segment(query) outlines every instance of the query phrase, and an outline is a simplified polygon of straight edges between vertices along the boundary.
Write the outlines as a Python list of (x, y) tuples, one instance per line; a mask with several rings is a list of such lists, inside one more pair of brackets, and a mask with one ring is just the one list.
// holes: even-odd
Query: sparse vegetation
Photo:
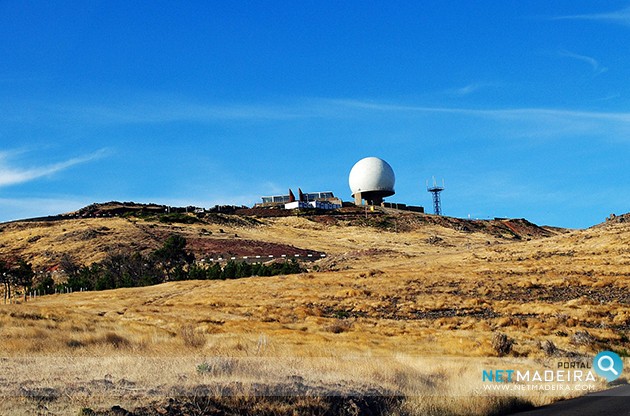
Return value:
[(345, 332), (351, 329), (352, 325), (352, 322), (348, 320), (344, 319), (337, 319), (332, 322), (324, 327), (324, 330), (332, 333), (337, 334)]
[(206, 360), (197, 366), (197, 372), (202, 375), (221, 376), (226, 376), (230, 375), (235, 371), (237, 362), (236, 360), (224, 357), (215, 357), (210, 360)]
[(11, 303), (16, 293), (14, 289), (16, 287), (21, 287), (24, 298), (26, 302), (28, 289), (33, 285), (33, 279), (35, 275), (31, 264), (26, 261), (21, 257), (15, 257), (10, 260), (4, 259), (0, 259), (0, 281), (3, 285), (4, 301), (4, 305), (8, 302)]
[[(95, 276), (107, 275), (124, 286), (156, 275), (163, 284), (86, 293), (58, 294), (0, 308), (1, 356), (10, 358), (29, 357), (25, 371), (12, 371), (13, 360), (3, 363), (8, 383), (0, 383), (9, 400), (0, 405), (0, 413), (24, 409), (24, 413), (37, 413), (42, 402), (52, 414), (77, 414), (82, 408), (104, 415), (115, 405), (140, 414), (171, 408), (194, 414), (193, 409), (257, 409), (259, 414), (289, 414), (293, 412), (329, 414), (439, 414), (497, 414), (552, 402), (561, 396), (537, 393), (517, 398), (474, 393), (481, 368), (504, 368), (505, 360), (525, 360), (536, 363), (570, 357), (589, 357), (603, 347), (623, 353), (630, 350), (627, 334), (630, 312), (630, 223), (613, 223), (587, 230), (538, 235), (524, 222), (509, 223), (524, 238), (512, 238), (498, 221), (492, 230), (461, 220), (446, 227), (423, 217), (399, 218), (396, 229), (356, 226), (342, 216), (334, 221), (296, 216), (260, 219), (255, 227), (241, 222), (222, 222), (219, 228), (208, 223), (171, 226), (155, 221), (133, 223), (121, 218), (89, 219), (43, 223), (3, 225), (0, 244), (31, 262), (35, 270), (64, 262), (65, 273), (81, 288)], [(254, 247), (291, 247), (295, 244), (328, 254), (325, 259), (308, 264), (309, 273), (287, 275), (301, 263), (188, 262), (186, 251), (198, 257), (209, 244), (224, 245), (226, 254), (244, 244)], [(156, 256), (174, 230), (188, 243), (172, 240), (169, 249)], [(60, 277), (50, 272), (56, 285)], [(438, 245), (430, 237), (440, 236)]]
[[(147, 256), (137, 252), (133, 253), (119, 252), (109, 253), (103, 261), (87, 266), (79, 266), (67, 254), (62, 261), (67, 276), (67, 286), (75, 291), (107, 290), (128, 287), (140, 287), (158, 284), (170, 281), (197, 280), (233, 279), (254, 276), (273, 276), (283, 274), (301, 273), (305, 270), (294, 259), (277, 263), (267, 264), (229, 261), (222, 267), (216, 262), (209, 265), (203, 265), (195, 262), (194, 255), (186, 250), (186, 239), (178, 235), (172, 235), (166, 239), (163, 246)], [(50, 276), (46, 276), (38, 285), (39, 293), (44, 294), (55, 293), (52, 287), (56, 285)]]
[(205, 334), (196, 331), (192, 325), (188, 324), (183, 326), (180, 331), (180, 335), (183, 341), (185, 346), (198, 349), (203, 347), (206, 343), (207, 340)]
[(511, 352), (514, 342), (514, 340), (510, 338), (505, 334), (501, 333), (495, 333), (492, 338), (492, 346), (495, 351), (499, 356), (503, 356), (507, 355)]

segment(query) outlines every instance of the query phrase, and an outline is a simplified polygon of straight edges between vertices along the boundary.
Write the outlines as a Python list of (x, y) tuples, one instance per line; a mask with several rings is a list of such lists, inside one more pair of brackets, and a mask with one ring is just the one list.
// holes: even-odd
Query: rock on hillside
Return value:
[(605, 227), (613, 224), (630, 223), (630, 213), (625, 213), (627, 214), (618, 215), (612, 214), (608, 217), (606, 218), (605, 222), (599, 224), (595, 226), (594, 227), (594, 228), (601, 227)]

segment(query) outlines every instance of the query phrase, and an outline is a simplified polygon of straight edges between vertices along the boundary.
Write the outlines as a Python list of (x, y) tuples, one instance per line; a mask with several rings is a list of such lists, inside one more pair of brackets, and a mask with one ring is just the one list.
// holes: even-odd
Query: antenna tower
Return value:
[(427, 179), (427, 191), (432, 194), (434, 211), (434, 215), (442, 215), (441, 206), (440, 193), (445, 189), (444, 184), (444, 180), (442, 180), (442, 186), (438, 186), (434, 176), (433, 179), (433, 185), (429, 187), (429, 182)]

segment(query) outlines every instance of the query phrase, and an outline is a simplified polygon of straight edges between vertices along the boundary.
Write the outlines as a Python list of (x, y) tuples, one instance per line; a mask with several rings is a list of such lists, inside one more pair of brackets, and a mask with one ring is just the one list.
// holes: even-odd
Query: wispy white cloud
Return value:
[(602, 102), (603, 101), (608, 101), (616, 99), (621, 97), (621, 94), (619, 93), (612, 93), (595, 100), (596, 101)]
[(103, 157), (109, 152), (105, 149), (103, 149), (93, 153), (79, 157), (72, 158), (56, 163), (37, 166), (30, 166), (26, 167), (22, 166), (15, 166), (11, 160), (15, 153), (10, 151), (0, 152), (0, 187), (3, 187), (32, 181), (44, 177), (53, 175), (77, 165), (93, 161)]
[(446, 91), (448, 94), (460, 96), (465, 96), (473, 93), (477, 91), (481, 88), (481, 84), (476, 83), (470, 84), (469, 84), (463, 87), (450, 89)]
[(496, 137), (515, 138), (547, 138), (554, 139), (571, 138), (587, 135), (613, 141), (625, 141), (630, 135), (630, 112), (607, 112), (578, 110), (559, 108), (530, 107), (514, 108), (491, 108), (483, 109), (460, 107), (421, 106), (358, 100), (334, 100), (334, 105), (338, 106), (339, 112), (357, 117), (367, 117), (371, 113), (380, 112), (402, 117), (439, 115), (483, 119), (489, 122), (484, 123), (487, 128), (486, 132)]
[(183, 122), (203, 122), (254, 120), (287, 120), (317, 116), (325, 114), (334, 115), (325, 108), (317, 108), (316, 102), (306, 102), (302, 101), (279, 104), (275, 103), (231, 104), (205, 104), (176, 99), (153, 99), (149, 97), (143, 99), (129, 100), (122, 103), (67, 105), (55, 105), (50, 108), (50, 113), (60, 115), (64, 118), (93, 123), (118, 124), (133, 124)]
[[(133, 123), (204, 122), (237, 122), (243, 120), (286, 120), (310, 118), (323, 118), (330, 119), (371, 117), (370, 112), (384, 112), (397, 116), (441, 114), (489, 119), (514, 125), (513, 130), (519, 137), (565, 135), (576, 133), (610, 131), (623, 128), (623, 132), (630, 132), (630, 112), (602, 112), (561, 108), (527, 107), (483, 108), (411, 105), (403, 103), (374, 101), (353, 99), (302, 98), (283, 103), (219, 105), (190, 104), (184, 101), (162, 102), (157, 101), (146, 105), (138, 104), (130, 107), (128, 112), (124, 107), (97, 107), (83, 106), (84, 116), (92, 122)], [(601, 71), (603, 67), (595, 60), (586, 56), (574, 54), (570, 57), (586, 62), (595, 70)], [(483, 84), (472, 84), (461, 89), (460, 94), (472, 93)]]
[[(81, 106), (84, 116), (96, 120), (125, 123), (153, 123), (187, 121), (195, 122), (263, 119), (270, 120), (282, 120), (302, 118), (336, 118), (348, 116), (342, 111), (349, 109), (394, 112), (438, 113), (468, 115), (472, 116), (498, 118), (523, 118), (540, 116), (606, 120), (622, 122), (630, 122), (630, 112), (605, 112), (574, 110), (561, 108), (527, 107), (497, 108), (481, 109), (461, 107), (431, 106), (414, 105), (356, 99), (305, 98), (282, 104), (266, 104), (206, 105), (181, 102), (176, 104), (139, 104), (128, 108), (124, 106), (99, 107)], [(597, 62), (591, 58), (575, 54), (574, 58), (583, 60), (595, 68), (602, 68)], [(461, 94), (471, 93), (482, 85), (472, 84), (459, 90)]]
[(609, 12), (586, 14), (571, 15), (561, 16), (554, 17), (553, 20), (585, 20), (602, 21), (616, 23), (630, 26), (630, 7), (628, 7), (623, 9), (615, 11)]
[(540, 116), (591, 119), (617, 121), (626, 123), (630, 123), (630, 112), (608, 112), (586, 111), (557, 108), (531, 107), (515, 108), (477, 109), (470, 108), (458, 107), (416, 106), (412, 105), (384, 103), (380, 102), (349, 99), (330, 100), (333, 103), (351, 108), (376, 111), (399, 112), (436, 113), (445, 113), (506, 119), (509, 118), (522, 118)]
[(601, 65), (595, 58), (588, 56), (575, 53), (566, 50), (562, 50), (559, 52), (560, 56), (578, 60), (587, 63), (592, 69), (594, 74), (598, 75), (608, 70), (608, 68)]
[(471, 83), (461, 87), (447, 89), (445, 92), (450, 95), (461, 96), (465, 96), (476, 93), (482, 90), (489, 88), (501, 86), (501, 83), (493, 82), (474, 82), (476, 83)]
[[(608, 134), (626, 137), (630, 136), (630, 112), (609, 112), (547, 107), (509, 107), (489, 108), (434, 106), (358, 99), (312, 98), (302, 98), (272, 103), (251, 103), (222, 105), (215, 103), (206, 105), (179, 100), (130, 100), (137, 104), (119, 103), (109, 103), (105, 105), (91, 105), (87, 103), (70, 107), (54, 106), (50, 108), (51, 120), (70, 119), (87, 124), (154, 124), (180, 122), (206, 123), (252, 121), (288, 121), (298, 119), (362, 119), (371, 118), (374, 112), (386, 113), (391, 116), (444, 115), (478, 118), (496, 121), (514, 137), (567, 137), (571, 134), (592, 133), (596, 135)], [(17, 183), (48, 175), (83, 161), (74, 159), (56, 164), (36, 168), (22, 169), (10, 168), (0, 157), (0, 186), (12, 183)], [(594, 58), (565, 51), (567, 57), (584, 61), (595, 71), (602, 71), (603, 67)], [(486, 84), (471, 84), (458, 90), (459, 94), (470, 94)]]
[(299, 99), (279, 102), (241, 103), (206, 103), (179, 97), (173, 97), (166, 94), (131, 94), (126, 97), (114, 99), (104, 99), (97, 101), (90, 99), (76, 99), (71, 102), (61, 102), (53, 101), (47, 102), (15, 101), (4, 103), (0, 101), (0, 120), (9, 123), (40, 123), (45, 122), (57, 124), (61, 121), (66, 123), (96, 125), (162, 124), (177, 122), (209, 123), (224, 121), (238, 121), (242, 120), (253, 121), (279, 121), (315, 117), (322, 115), (333, 116), (325, 107), (317, 108), (317, 100)]

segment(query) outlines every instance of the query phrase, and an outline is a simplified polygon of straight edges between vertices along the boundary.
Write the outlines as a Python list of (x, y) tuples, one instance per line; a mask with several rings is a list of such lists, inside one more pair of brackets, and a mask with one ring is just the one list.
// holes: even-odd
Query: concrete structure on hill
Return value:
[(334, 203), (327, 201), (323, 201), (318, 200), (314, 201), (307, 202), (303, 201), (296, 201), (284, 204), (284, 209), (304, 209), (313, 208), (327, 210), (339, 209), (343, 205)]
[(395, 175), (391, 166), (385, 161), (376, 157), (367, 157), (357, 162), (350, 171), (349, 180), (349, 184), (354, 200), (355, 205), (358, 206), (365, 204), (372, 206), (380, 206), (387, 208), (424, 213), (424, 208), (421, 206), (413, 206), (402, 203), (384, 202), (384, 198), (395, 194), (394, 186), (395, 184)]
[(303, 193), (299, 187), (298, 190), (298, 196), (297, 198), (290, 188), (288, 195), (262, 196), (262, 203), (256, 205), (257, 207), (270, 208), (300, 209), (313, 208), (329, 210), (341, 208), (342, 202), (340, 199), (334, 196), (333, 192), (328, 191), (322, 192)]
[[(424, 213), (424, 208), (420, 206), (412, 206), (401, 203), (383, 202), (384, 198), (394, 195), (395, 175), (391, 166), (385, 160), (375, 157), (367, 157), (358, 161), (352, 168), (349, 175), (349, 183), (355, 206), (367, 205), (415, 212)], [(330, 191), (320, 192), (304, 193), (299, 188), (297, 197), (290, 188), (288, 194), (282, 195), (262, 196), (262, 203), (255, 204), (254, 208), (282, 209), (303, 209), (314, 208), (324, 210), (332, 210), (341, 208), (345, 206), (352, 206), (352, 203), (344, 203)]]
[(385, 197), (394, 195), (395, 176), (392, 167), (385, 161), (376, 157), (367, 157), (357, 162), (352, 168), (349, 175), (349, 185), (356, 205), (363, 205), (363, 200), (369, 205), (381, 205)]
[(424, 213), (425, 212), (424, 207), (420, 206), (406, 205), (408, 204), (400, 203), (396, 203), (384, 202), (380, 205), (383, 206), (381, 207), (408, 211), (420, 213)]

